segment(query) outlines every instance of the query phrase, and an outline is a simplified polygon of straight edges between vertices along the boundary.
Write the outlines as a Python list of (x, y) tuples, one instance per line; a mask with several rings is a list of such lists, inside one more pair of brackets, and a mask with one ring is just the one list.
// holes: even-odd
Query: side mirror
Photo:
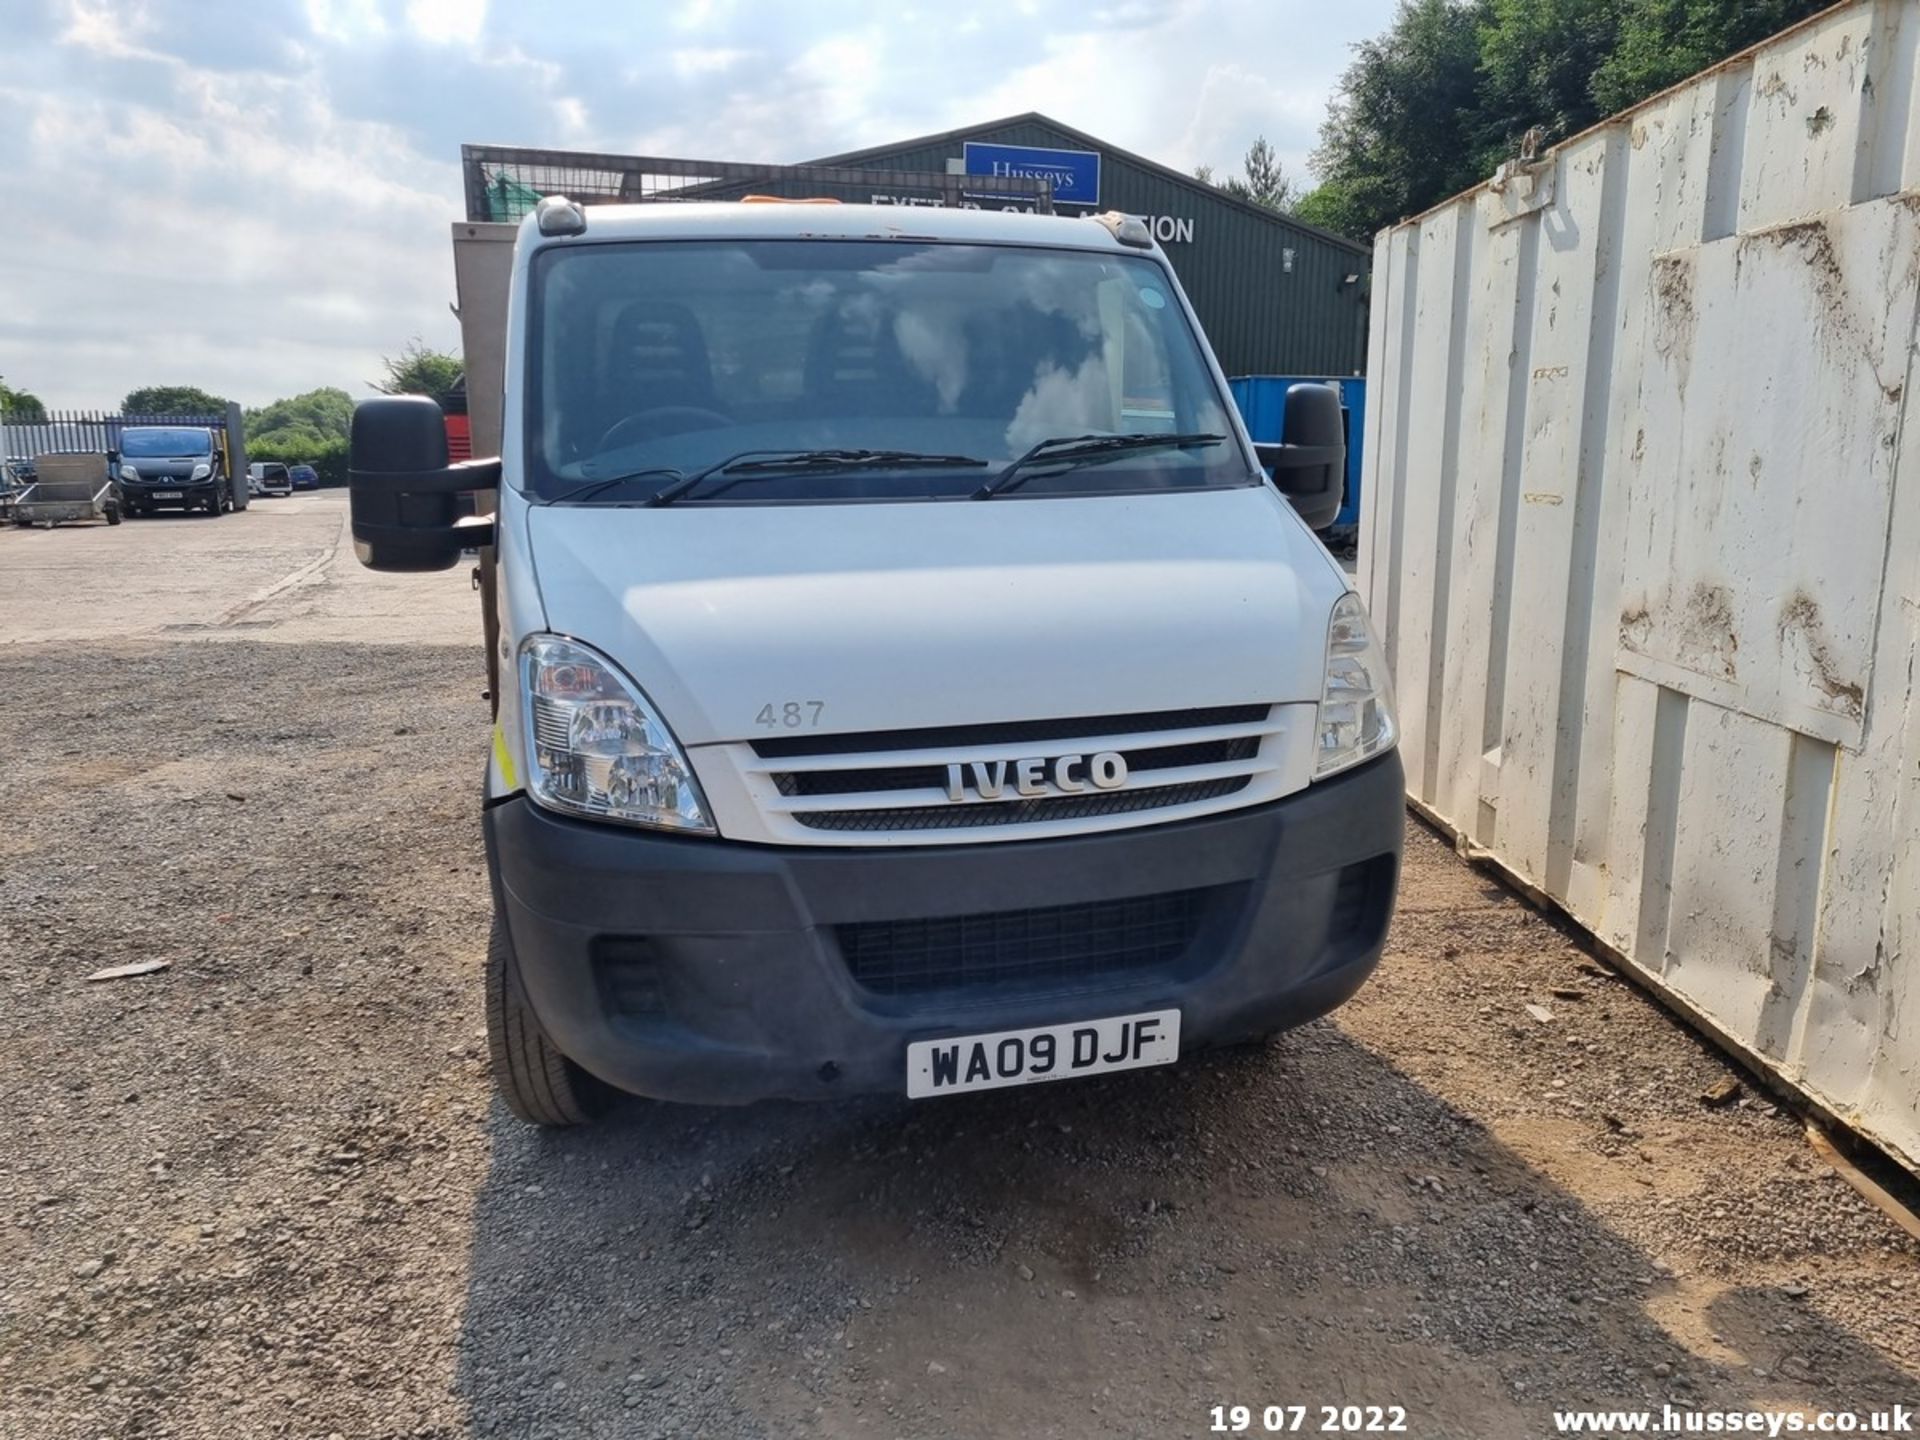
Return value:
[(1313, 530), (1322, 530), (1333, 523), (1343, 504), (1346, 449), (1341, 397), (1331, 385), (1304, 382), (1289, 387), (1285, 401), (1282, 443), (1255, 445), (1260, 464), (1271, 468), (1275, 485), (1291, 502)]
[(349, 471), (351, 528), (357, 558), (371, 569), (394, 572), (423, 572), (449, 569), (459, 562), (461, 551), (493, 544), (492, 518), (462, 518), (458, 496), (470, 491), (497, 488), (502, 470), (498, 458), (449, 465), (444, 415), (437, 403), (424, 396), (392, 396), (359, 402), (352, 418)]

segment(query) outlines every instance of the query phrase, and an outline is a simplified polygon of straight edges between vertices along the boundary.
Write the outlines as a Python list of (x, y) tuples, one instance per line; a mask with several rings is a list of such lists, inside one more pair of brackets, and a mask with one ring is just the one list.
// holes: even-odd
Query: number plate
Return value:
[(182, 498), (182, 492), (178, 491), (155, 491), (152, 497), (157, 500), (169, 500)]
[(1167, 1010), (1019, 1030), (914, 1042), (907, 1052), (907, 1094), (914, 1098), (1007, 1087), (1172, 1063), (1179, 1057), (1180, 1011)]

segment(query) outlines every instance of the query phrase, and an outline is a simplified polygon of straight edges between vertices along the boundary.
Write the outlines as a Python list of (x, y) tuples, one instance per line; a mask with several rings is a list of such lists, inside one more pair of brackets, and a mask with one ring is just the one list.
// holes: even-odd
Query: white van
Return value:
[[(1395, 892), (1405, 812), (1384, 659), (1349, 581), (1311, 534), (1340, 503), (1339, 399), (1321, 385), (1294, 389), (1285, 447), (1253, 446), (1168, 261), (1138, 220), (831, 205), (704, 203), (586, 208), (551, 196), (517, 230), (507, 285), (501, 457), (448, 466), (443, 416), (418, 396), (364, 401), (352, 425), (353, 532), (361, 561), (387, 570), (445, 569), (469, 546), (488, 546), (489, 641), (499, 676), (483, 813), (495, 908), (486, 987), (495, 1076), (511, 1109), (540, 1124), (580, 1123), (615, 1089), (700, 1104), (890, 1092), (933, 1097), (1166, 1063), (1198, 1048), (1249, 1041), (1324, 1013), (1352, 995), (1381, 955)], [(494, 516), (460, 519), (457, 495), (498, 489)]]
[(263, 497), (286, 497), (292, 494), (292, 485), (288, 467), (282, 462), (256, 462), (249, 465), (249, 487), (252, 494)]

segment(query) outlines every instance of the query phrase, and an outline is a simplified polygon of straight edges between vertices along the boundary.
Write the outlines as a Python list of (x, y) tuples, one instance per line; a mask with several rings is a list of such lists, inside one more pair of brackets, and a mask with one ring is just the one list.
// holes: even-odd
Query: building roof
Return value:
[(819, 158), (805, 163), (828, 165), (860, 165), (915, 148), (961, 143), (1026, 123), (1048, 128), (1080, 147), (1099, 152), (1182, 185), (1218, 203), (1234, 208), (1369, 259), (1372, 247), (1241, 198), (1193, 176), (1121, 148), (1034, 110), (953, 130), (903, 139), (887, 144)]

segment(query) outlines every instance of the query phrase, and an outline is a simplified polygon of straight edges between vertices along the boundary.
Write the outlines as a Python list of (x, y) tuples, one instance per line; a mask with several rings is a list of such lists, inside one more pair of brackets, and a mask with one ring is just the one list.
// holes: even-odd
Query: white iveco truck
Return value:
[(841, 203), (590, 204), (550, 196), (461, 280), (471, 390), (499, 397), (498, 458), (449, 466), (440, 412), (422, 397), (365, 401), (352, 425), (353, 532), (361, 561), (380, 570), (442, 570), (479, 547), (495, 715), (483, 806), (494, 910), (486, 989), (494, 1073), (512, 1110), (546, 1125), (586, 1121), (614, 1089), (700, 1104), (882, 1092), (937, 1096), (1169, 1063), (1198, 1048), (1247, 1041), (1325, 1013), (1355, 992), (1382, 952), (1397, 882), (1404, 800), (1383, 656), (1348, 580), (1312, 535), (1340, 503), (1340, 419), (1332, 390), (1302, 385), (1289, 396), (1287, 445), (1254, 447), (1169, 263), (1139, 221)]

